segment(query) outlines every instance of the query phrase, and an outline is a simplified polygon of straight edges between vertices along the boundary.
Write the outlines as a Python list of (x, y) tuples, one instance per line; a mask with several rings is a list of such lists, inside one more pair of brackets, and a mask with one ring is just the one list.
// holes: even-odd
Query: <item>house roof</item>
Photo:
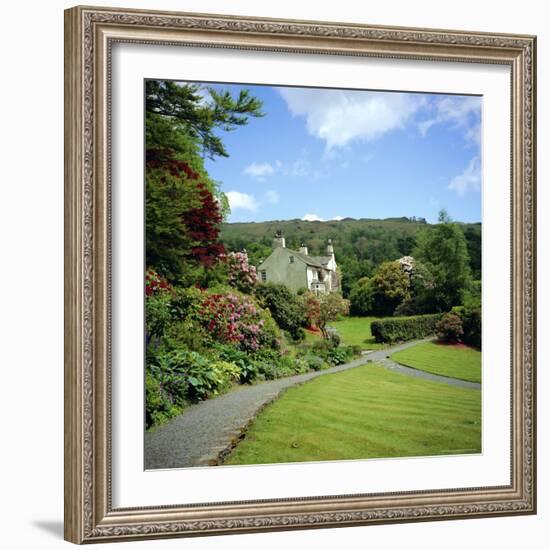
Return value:
[[(296, 257), (307, 265), (318, 268), (323, 269), (328, 269), (327, 266), (332, 257), (328, 256), (310, 256), (294, 250), (287, 248), (281, 248), (290, 254), (289, 255)], [(257, 267), (260, 269), (267, 259), (267, 258)], [(276, 251), (274, 250), (269, 257)]]
[(309, 258), (313, 258), (316, 261), (320, 263), (324, 266), (325, 266), (331, 261), (332, 257), (330, 256), (312, 256)]
[(326, 270), (326, 265), (330, 259), (330, 257), (312, 256), (307, 255), (290, 249), (286, 249), (288, 252), (302, 260), (302, 261), (308, 265), (319, 268), (325, 268)]

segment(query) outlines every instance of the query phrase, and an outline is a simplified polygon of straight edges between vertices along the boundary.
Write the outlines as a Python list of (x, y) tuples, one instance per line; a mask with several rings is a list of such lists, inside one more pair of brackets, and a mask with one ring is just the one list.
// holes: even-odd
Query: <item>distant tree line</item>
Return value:
[[(380, 264), (406, 256), (414, 255), (420, 233), (427, 235), (437, 230), (439, 224), (427, 224), (424, 219), (412, 218), (394, 218), (385, 220), (345, 219), (340, 221), (308, 222), (297, 220), (233, 224), (222, 224), (221, 240), (228, 250), (237, 251), (246, 249), (251, 263), (257, 267), (272, 251), (272, 238), (277, 230), (281, 230), (285, 235), (287, 247), (297, 250), (302, 242), (306, 243), (311, 254), (320, 255), (325, 253), (326, 240), (330, 237), (334, 243), (336, 259), (342, 273), (342, 289), (345, 297), (349, 297), (352, 289), (361, 278), (373, 277)], [(471, 224), (453, 223), (454, 228), (464, 237), (471, 279), (478, 281), (481, 277), (481, 224)]]

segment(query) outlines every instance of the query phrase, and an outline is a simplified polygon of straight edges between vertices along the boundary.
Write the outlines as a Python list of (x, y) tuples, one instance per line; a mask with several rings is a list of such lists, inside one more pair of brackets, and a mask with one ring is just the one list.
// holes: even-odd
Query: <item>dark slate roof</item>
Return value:
[(325, 266), (329, 263), (332, 257), (330, 256), (312, 256), (309, 258), (315, 259), (313, 260)]
[(308, 265), (319, 268), (324, 268), (325, 266), (319, 261), (319, 257), (315, 257), (304, 254), (300, 252), (294, 251), (290, 249), (286, 249), (290, 254), (298, 258)]

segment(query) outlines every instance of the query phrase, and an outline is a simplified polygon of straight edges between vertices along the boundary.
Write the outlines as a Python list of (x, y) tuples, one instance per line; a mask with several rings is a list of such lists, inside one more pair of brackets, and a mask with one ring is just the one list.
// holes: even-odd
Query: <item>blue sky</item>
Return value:
[(236, 93), (244, 87), (263, 102), (264, 118), (250, 118), (248, 125), (220, 134), (231, 157), (206, 161), (206, 168), (229, 198), (231, 209), (230, 222), (294, 219), (382, 218), (408, 216), (424, 217), (430, 222), (436, 221), (439, 209), (445, 207), (453, 219), (466, 222), (481, 222), (481, 157), (480, 136), (482, 99), (478, 97), (431, 94), (238, 85), (225, 84), (215, 86)]

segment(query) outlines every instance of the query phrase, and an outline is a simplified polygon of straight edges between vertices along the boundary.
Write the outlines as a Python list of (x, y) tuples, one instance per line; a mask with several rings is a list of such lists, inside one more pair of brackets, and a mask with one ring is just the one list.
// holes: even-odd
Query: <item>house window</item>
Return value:
[(289, 258), (289, 262), (292, 263), (294, 263), (294, 256), (290, 256)]
[(263, 271), (260, 271), (261, 281), (264, 282), (267, 280), (267, 274), (265, 270), (261, 270)]

